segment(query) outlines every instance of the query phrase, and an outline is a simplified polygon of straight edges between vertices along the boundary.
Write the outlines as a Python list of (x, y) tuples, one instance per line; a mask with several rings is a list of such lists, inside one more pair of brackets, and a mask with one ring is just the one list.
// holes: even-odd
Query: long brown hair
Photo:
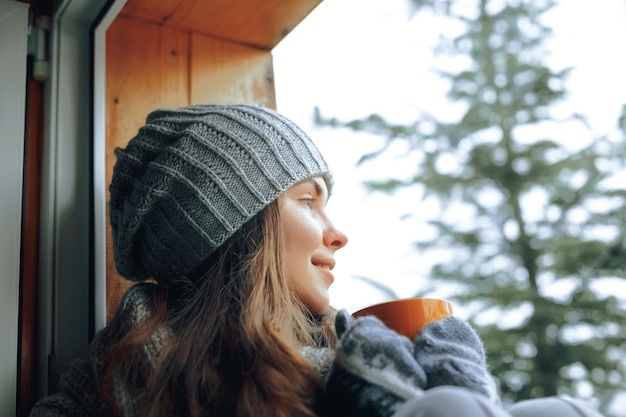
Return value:
[[(109, 350), (108, 366), (100, 381), (102, 403), (107, 413), (122, 415), (130, 411), (141, 417), (173, 416), (266, 416), (289, 417), (315, 415), (315, 400), (321, 392), (320, 377), (299, 353), (301, 347), (310, 345), (331, 346), (335, 342), (330, 317), (312, 317), (296, 297), (285, 272), (278, 204), (276, 200), (258, 214), (217, 250), (201, 268), (197, 278), (178, 277), (174, 286), (160, 289), (162, 296), (153, 298), (150, 308), (151, 314)], [(149, 358), (144, 350), (164, 328), (168, 336), (155, 361)], [(132, 407), (120, 403), (119, 393), (122, 388), (133, 400)]]

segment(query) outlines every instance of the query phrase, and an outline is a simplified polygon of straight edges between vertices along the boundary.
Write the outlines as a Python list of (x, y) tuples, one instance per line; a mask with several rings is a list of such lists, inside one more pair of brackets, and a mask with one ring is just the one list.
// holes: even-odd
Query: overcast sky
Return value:
[[(406, 0), (325, 0), (273, 51), (278, 109), (305, 129), (321, 147), (334, 172), (336, 186), (328, 207), (333, 220), (350, 238), (349, 244), (337, 253), (336, 282), (331, 288), (331, 302), (334, 306), (353, 310), (385, 299), (383, 294), (353, 276), (366, 276), (383, 282), (404, 298), (429, 285), (424, 277), (429, 268), (427, 262), (411, 249), (410, 244), (424, 229), (418, 221), (401, 222), (400, 215), (429, 208), (417, 205), (418, 196), (405, 193), (392, 197), (365, 194), (361, 184), (364, 179), (388, 176), (400, 177), (411, 172), (410, 161), (397, 157), (402, 148), (381, 160), (356, 168), (355, 164), (359, 157), (381, 145), (380, 138), (352, 134), (344, 130), (314, 129), (311, 123), (314, 106), (320, 107), (324, 115), (338, 117), (344, 120), (362, 118), (375, 112), (394, 122), (413, 122), (419, 108), (445, 117), (455, 110), (445, 99), (446, 86), (429, 71), (433, 64), (432, 48), (439, 36), (440, 22), (426, 15), (410, 18)], [(548, 62), (556, 68), (575, 66), (567, 86), (570, 96), (563, 110), (579, 112), (588, 116), (595, 135), (615, 134), (615, 124), (626, 99), (626, 57), (626, 2), (622, 0), (568, 0), (550, 15), (549, 23), (557, 35), (550, 43), (552, 53)], [(573, 146), (590, 135), (576, 127), (560, 132)]]

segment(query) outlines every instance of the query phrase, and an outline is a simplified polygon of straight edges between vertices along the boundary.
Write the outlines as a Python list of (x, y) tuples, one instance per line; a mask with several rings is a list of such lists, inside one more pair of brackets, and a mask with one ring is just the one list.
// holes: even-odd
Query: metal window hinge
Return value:
[(32, 76), (35, 80), (43, 82), (48, 80), (50, 73), (49, 46), (50, 32), (51, 23), (49, 16), (41, 16), (33, 17), (31, 13), (29, 26), (28, 55), (33, 57)]

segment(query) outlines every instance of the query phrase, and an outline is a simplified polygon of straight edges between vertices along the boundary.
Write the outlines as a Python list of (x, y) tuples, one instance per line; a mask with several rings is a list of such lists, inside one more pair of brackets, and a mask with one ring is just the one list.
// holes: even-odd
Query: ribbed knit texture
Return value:
[(136, 281), (154, 278), (162, 282), (172, 276), (189, 276), (222, 244), (250, 219), (291, 186), (302, 180), (319, 175), (324, 176), (330, 191), (332, 180), (329, 168), (315, 145), (305, 133), (287, 118), (270, 109), (252, 105), (196, 105), (170, 110), (155, 110), (147, 118), (146, 124), (124, 149), (115, 149), (117, 159), (110, 188), (110, 220), (112, 228), (114, 256), (118, 273), (128, 279)]

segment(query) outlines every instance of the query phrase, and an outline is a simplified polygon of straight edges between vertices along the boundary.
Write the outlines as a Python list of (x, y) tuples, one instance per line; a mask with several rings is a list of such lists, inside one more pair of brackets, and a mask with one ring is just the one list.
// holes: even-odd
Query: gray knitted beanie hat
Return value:
[(189, 276), (221, 245), (249, 220), (291, 186), (307, 178), (322, 174), (331, 190), (332, 180), (329, 168), (317, 148), (308, 136), (290, 120), (272, 110), (254, 105), (195, 105), (172, 110), (160, 109), (149, 114), (145, 125), (124, 149), (115, 149), (117, 159), (109, 189), (110, 195), (109, 210), (112, 229), (114, 255), (118, 274), (135, 282), (151, 278), (160, 279), (177, 276)]

